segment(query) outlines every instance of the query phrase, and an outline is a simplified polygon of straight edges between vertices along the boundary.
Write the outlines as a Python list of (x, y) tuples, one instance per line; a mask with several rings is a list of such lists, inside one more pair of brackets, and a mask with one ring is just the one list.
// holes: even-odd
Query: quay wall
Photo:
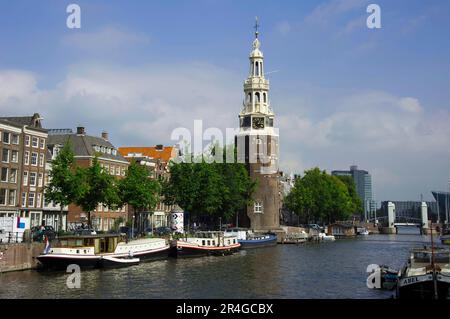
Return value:
[(2, 259), (0, 259), (0, 273), (3, 272), (15, 271), (31, 269), (35, 269), (38, 262), (36, 258), (39, 255), (44, 251), (45, 244), (41, 243), (15, 243), (13, 244), (0, 244), (0, 250), (3, 254)]

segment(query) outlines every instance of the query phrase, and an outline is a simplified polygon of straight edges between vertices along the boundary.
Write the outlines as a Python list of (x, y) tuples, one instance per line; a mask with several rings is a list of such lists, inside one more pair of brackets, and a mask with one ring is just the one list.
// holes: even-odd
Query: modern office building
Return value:
[(371, 176), (368, 171), (363, 170), (359, 170), (356, 165), (352, 165), (349, 170), (336, 170), (332, 171), (332, 175), (337, 176), (348, 176), (352, 177), (355, 183), (356, 189), (358, 194), (361, 199), (363, 206), (364, 219), (366, 220), (370, 219), (376, 210), (376, 204), (373, 199), (372, 182)]

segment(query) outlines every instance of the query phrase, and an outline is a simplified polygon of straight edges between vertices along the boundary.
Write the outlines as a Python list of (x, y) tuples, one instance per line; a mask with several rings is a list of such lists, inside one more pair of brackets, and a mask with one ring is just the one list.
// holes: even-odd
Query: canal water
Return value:
[(188, 259), (170, 259), (142, 264), (120, 269), (81, 271), (81, 288), (68, 289), (65, 282), (70, 274), (49, 272), (26, 271), (0, 274), (0, 298), (372, 298), (391, 298), (392, 292), (371, 290), (366, 287), (366, 269), (369, 264), (385, 264), (397, 269), (401, 268), (409, 255), (409, 249), (413, 247), (422, 247), (429, 244), (429, 237), (407, 233), (396, 235), (374, 235), (317, 244), (279, 245), (275, 247), (241, 251), (231, 256), (221, 257), (207, 257)]

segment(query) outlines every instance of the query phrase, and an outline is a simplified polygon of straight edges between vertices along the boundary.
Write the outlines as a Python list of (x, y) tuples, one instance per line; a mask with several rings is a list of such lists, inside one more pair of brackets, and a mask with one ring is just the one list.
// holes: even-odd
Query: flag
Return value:
[(48, 254), (50, 250), (51, 246), (50, 247), (50, 242), (47, 236), (45, 236), (45, 240), (46, 244), (44, 251), (44, 254)]

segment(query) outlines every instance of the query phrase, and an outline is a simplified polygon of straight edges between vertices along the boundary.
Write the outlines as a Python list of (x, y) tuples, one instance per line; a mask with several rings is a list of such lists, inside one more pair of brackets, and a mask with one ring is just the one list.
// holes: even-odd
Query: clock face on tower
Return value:
[(263, 129), (264, 127), (264, 117), (253, 117), (252, 120), (252, 125), (253, 129)]

